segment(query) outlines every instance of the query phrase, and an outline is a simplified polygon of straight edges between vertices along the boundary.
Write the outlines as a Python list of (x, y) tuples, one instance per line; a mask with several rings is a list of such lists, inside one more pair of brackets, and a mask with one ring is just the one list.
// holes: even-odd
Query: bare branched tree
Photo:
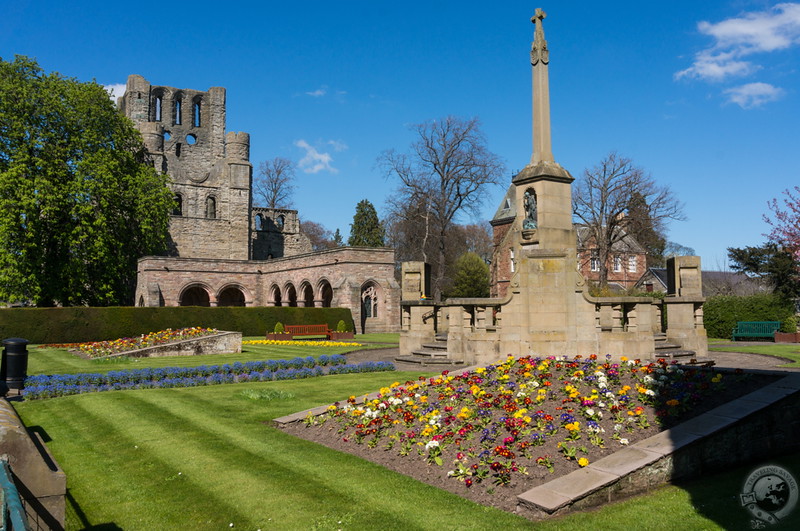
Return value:
[(628, 228), (642, 224), (642, 219), (631, 219), (632, 199), (636, 200), (636, 213), (648, 216), (650, 225), (663, 233), (665, 223), (669, 220), (684, 220), (683, 205), (674, 196), (668, 186), (658, 186), (653, 178), (641, 168), (634, 165), (631, 159), (619, 155), (612, 151), (608, 156), (592, 169), (585, 169), (582, 178), (573, 186), (573, 212), (578, 221), (588, 227), (589, 240), (596, 250), (599, 263), (600, 287), (606, 287), (608, 280), (609, 256), (613, 246), (626, 236)]
[[(486, 141), (477, 118), (467, 119), (449, 116), (440, 120), (429, 121), (412, 127), (418, 138), (412, 143), (410, 153), (402, 154), (392, 150), (384, 152), (377, 160), (387, 177), (399, 179), (399, 186), (396, 195), (390, 202), (390, 212), (414, 224), (423, 224), (421, 240), (403, 242), (423, 249), (423, 259), (431, 262), (433, 273), (433, 295), (435, 300), (440, 300), (444, 281), (447, 249), (447, 232), (460, 212), (476, 212), (483, 198), (486, 187), (498, 183), (504, 171), (504, 166), (499, 157), (487, 149)], [(429, 241), (433, 243), (433, 257), (428, 257)]]
[(334, 240), (334, 234), (329, 230), (325, 228), (322, 224), (306, 220), (300, 220), (300, 231), (308, 237), (311, 243), (313, 251), (319, 251), (334, 248), (338, 246)]
[(289, 159), (278, 157), (270, 160), (262, 161), (259, 165), (257, 175), (253, 183), (253, 204), (269, 208), (291, 208), (292, 204), (291, 198), (295, 188), (293, 183), (295, 178), (295, 163)]

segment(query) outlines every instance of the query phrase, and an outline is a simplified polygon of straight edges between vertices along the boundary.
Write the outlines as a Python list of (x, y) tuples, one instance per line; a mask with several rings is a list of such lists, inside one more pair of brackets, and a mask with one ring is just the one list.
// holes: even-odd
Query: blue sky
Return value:
[[(531, 152), (530, 67), (528, 55), (534, 27), (529, 20), (537, 6), (546, 10), (545, 31), (549, 46), (554, 159), (577, 177), (613, 150), (631, 158), (683, 201), (688, 221), (670, 223), (669, 239), (695, 249), (707, 270), (726, 267), (726, 246), (758, 245), (764, 241), (766, 202), (800, 181), (800, 3), (737, 0), (721, 1), (520, 2), (437, 1), (249, 2), (152, 2), (119, 3), (4, 0), (0, 20), (0, 57), (9, 60), (15, 53), (35, 57), (45, 70), (107, 85), (124, 84), (129, 74), (141, 74), (153, 84), (205, 90), (214, 85), (227, 87), (227, 130), (250, 132), (252, 163), (283, 155), (299, 163), (295, 204), (301, 216), (347, 235), (357, 201), (367, 198), (381, 211), (397, 184), (383, 177), (374, 162), (385, 149), (406, 150), (413, 138), (408, 125), (448, 115), (480, 118), (490, 149), (505, 160), (510, 174), (528, 163)], [(482, 217), (489, 220), (503, 195), (505, 184), (487, 193)]]

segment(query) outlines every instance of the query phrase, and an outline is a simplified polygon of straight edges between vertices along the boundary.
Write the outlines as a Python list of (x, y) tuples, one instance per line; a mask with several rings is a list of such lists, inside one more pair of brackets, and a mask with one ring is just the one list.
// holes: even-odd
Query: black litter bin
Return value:
[(2, 353), (2, 362), (0, 366), (0, 379), (4, 385), (5, 389), (15, 389), (19, 390), (23, 389), (25, 379), (27, 375), (28, 357), (28, 352), (27, 348), (28, 340), (20, 338), (9, 338), (2, 341), (4, 347)]

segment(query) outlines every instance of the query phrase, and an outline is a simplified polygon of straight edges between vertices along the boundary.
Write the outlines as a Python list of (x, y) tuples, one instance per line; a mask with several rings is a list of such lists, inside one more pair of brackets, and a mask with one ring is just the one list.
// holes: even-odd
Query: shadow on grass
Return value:
[[(696, 513), (725, 529), (800, 529), (800, 507), (797, 503), (800, 473), (800, 454), (795, 453), (739, 466), (714, 475), (697, 479), (675, 481), (674, 485), (685, 491), (690, 497), (690, 501)], [(794, 485), (790, 485), (774, 473), (773, 467), (779, 467), (789, 473), (795, 480)], [(757, 501), (750, 511), (743, 504), (743, 499), (753, 499)], [(752, 498), (746, 492), (753, 492)], [(749, 486), (755, 484), (755, 489)]]
[[(760, 395), (751, 399), (744, 398), (739, 405), (704, 418), (693, 429), (699, 431), (706, 429), (713, 432), (700, 441), (687, 442), (687, 433), (691, 431), (680, 427), (671, 432), (673, 445), (684, 447), (672, 457), (673, 475), (678, 478), (671, 483), (687, 493), (695, 513), (726, 529), (800, 529), (800, 394), (796, 381), (773, 389), (765, 388), (755, 392)], [(730, 418), (741, 418), (739, 422), (714, 431), (712, 426), (730, 421)], [(765, 407), (756, 405), (774, 398), (778, 399)], [(796, 373), (786, 372), (787, 376)]]
[(121, 527), (114, 523), (105, 523), (92, 525), (89, 521), (86, 515), (72, 495), (69, 489), (67, 489), (66, 498), (67, 512), (72, 512), (79, 521), (81, 526), (80, 529), (84, 531), (122, 531)]

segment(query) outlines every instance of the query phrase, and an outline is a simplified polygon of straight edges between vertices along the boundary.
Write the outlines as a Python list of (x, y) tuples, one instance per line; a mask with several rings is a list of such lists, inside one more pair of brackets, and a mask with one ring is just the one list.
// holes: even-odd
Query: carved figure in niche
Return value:
[(533, 190), (526, 190), (524, 197), (523, 204), (525, 212), (525, 218), (523, 221), (523, 229), (527, 230), (529, 229), (537, 229), (537, 204), (536, 195)]

